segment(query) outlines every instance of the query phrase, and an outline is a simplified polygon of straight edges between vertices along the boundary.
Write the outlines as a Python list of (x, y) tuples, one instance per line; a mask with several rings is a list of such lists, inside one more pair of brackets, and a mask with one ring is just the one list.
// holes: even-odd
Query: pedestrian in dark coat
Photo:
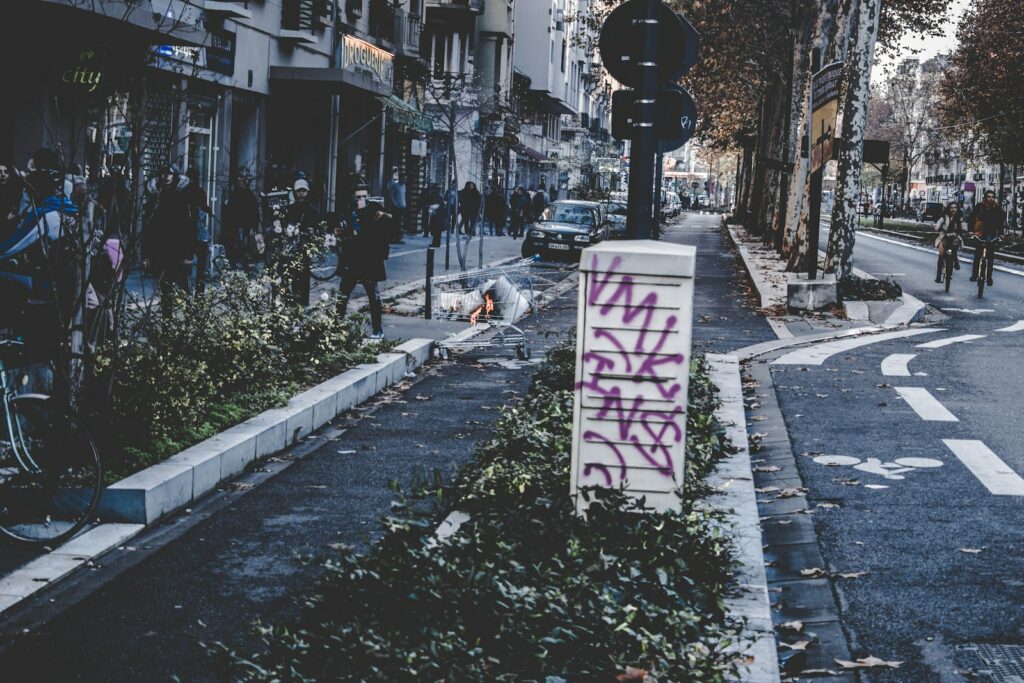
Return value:
[(363, 287), (369, 300), (373, 339), (383, 337), (382, 322), (382, 305), (377, 284), (387, 279), (384, 262), (388, 257), (392, 216), (385, 212), (383, 205), (368, 202), (369, 188), (362, 183), (353, 188), (352, 207), (347, 219), (339, 227), (337, 231), (341, 246), (341, 278), (337, 308), (339, 317), (345, 317), (351, 294), (357, 284)]
[(485, 217), (492, 227), (492, 234), (500, 236), (504, 233), (504, 229), (507, 217), (508, 206), (501, 188), (494, 188), (487, 191), (484, 205)]
[(248, 179), (243, 175), (238, 175), (235, 180), (234, 185), (227, 199), (222, 213), (223, 237), (228, 258), (233, 267), (249, 268), (249, 254), (250, 246), (260, 226), (259, 200), (249, 186)]
[(444, 205), (444, 200), (440, 188), (437, 184), (431, 184), (426, 192), (423, 207), (422, 223), (424, 235), (432, 235), (432, 230), (431, 226), (432, 208), (436, 204)]
[(281, 274), (291, 293), (298, 303), (303, 306), (308, 306), (310, 291), (311, 263), (309, 255), (303, 247), (305, 241), (313, 239), (317, 228), (322, 220), (319, 209), (309, 201), (309, 183), (302, 177), (294, 182), (293, 189), (294, 201), (286, 207), (282, 221), (284, 233), (285, 251), (299, 252), (298, 262), (292, 262), (292, 258), (282, 257), (279, 266), (285, 269)]
[(150, 195), (142, 239), (143, 254), (157, 280), (161, 293), (161, 309), (164, 316), (169, 316), (173, 308), (174, 288), (184, 293), (189, 290), (189, 276), (196, 249), (196, 224), (189, 197), (185, 190), (189, 183), (188, 179), (181, 176), (175, 165), (165, 166), (158, 177), (151, 179), (147, 185), (147, 191)]
[(548, 197), (542, 185), (533, 196), (531, 202), (531, 219), (534, 221), (538, 220), (543, 212), (547, 207), (549, 203)]
[(458, 192), (459, 206), (459, 212), (461, 219), (460, 228), (465, 234), (474, 235), (481, 208), (482, 198), (480, 193), (475, 184), (471, 181), (467, 181), (462, 191)]
[(511, 223), (510, 224), (510, 233), (514, 240), (522, 237), (524, 229), (524, 225), (529, 218), (531, 200), (523, 186), (520, 185), (515, 188), (509, 202)]

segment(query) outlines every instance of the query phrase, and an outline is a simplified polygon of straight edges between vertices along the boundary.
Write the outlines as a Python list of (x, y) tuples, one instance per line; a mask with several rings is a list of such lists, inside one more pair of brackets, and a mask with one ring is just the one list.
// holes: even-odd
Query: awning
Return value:
[(513, 146), (511, 149), (519, 155), (524, 156), (534, 161), (541, 162), (549, 162), (551, 161), (545, 154), (523, 144), (521, 143)]
[(281, 83), (304, 84), (319, 87), (328, 92), (337, 94), (344, 92), (343, 86), (355, 87), (381, 96), (389, 91), (390, 87), (385, 84), (377, 82), (363, 75), (340, 69), (327, 67), (295, 67), (271, 66), (269, 76), (271, 82), (277, 84)]
[(428, 115), (423, 113), (405, 101), (394, 95), (376, 98), (387, 108), (390, 122), (409, 127), (419, 131), (428, 133), (434, 130), (434, 119)]

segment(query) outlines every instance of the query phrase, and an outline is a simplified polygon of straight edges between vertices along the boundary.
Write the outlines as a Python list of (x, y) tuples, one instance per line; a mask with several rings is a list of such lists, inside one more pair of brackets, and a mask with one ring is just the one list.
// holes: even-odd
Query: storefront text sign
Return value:
[(93, 51), (84, 51), (79, 54), (78, 63), (70, 66), (62, 72), (61, 77), (62, 82), (70, 86), (82, 88), (89, 92), (94, 92), (100, 85), (102, 78), (102, 74)]
[(362, 75), (390, 88), (393, 84), (393, 55), (389, 52), (350, 35), (344, 35), (342, 47), (342, 69)]
[(588, 505), (583, 489), (589, 487), (623, 488), (632, 496), (645, 498), (648, 506), (660, 511), (682, 509), (677, 492), (682, 487), (684, 475), (686, 412), (691, 344), (693, 300), (693, 278), (696, 252), (693, 247), (644, 240), (604, 243), (585, 249), (581, 257), (571, 489), (578, 511), (584, 511)]

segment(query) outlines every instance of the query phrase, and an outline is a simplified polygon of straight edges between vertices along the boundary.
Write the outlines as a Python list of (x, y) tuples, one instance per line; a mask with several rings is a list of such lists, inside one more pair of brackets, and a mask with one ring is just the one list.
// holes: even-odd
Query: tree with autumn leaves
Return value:
[(1024, 13), (1019, 0), (974, 0), (962, 19), (957, 34), (959, 45), (953, 54), (940, 86), (938, 112), (944, 135), (951, 143), (972, 136), (978, 140), (982, 154), (993, 162), (1005, 164), (1024, 164), (1024, 40)]

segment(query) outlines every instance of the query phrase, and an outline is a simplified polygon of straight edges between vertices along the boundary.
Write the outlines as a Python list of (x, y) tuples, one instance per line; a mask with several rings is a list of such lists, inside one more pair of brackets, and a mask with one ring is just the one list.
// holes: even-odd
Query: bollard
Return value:
[(431, 320), (432, 296), (432, 280), (434, 272), (434, 265), (435, 251), (433, 247), (428, 247), (427, 251), (426, 270), (425, 295), (425, 302), (424, 311), (425, 319)]

